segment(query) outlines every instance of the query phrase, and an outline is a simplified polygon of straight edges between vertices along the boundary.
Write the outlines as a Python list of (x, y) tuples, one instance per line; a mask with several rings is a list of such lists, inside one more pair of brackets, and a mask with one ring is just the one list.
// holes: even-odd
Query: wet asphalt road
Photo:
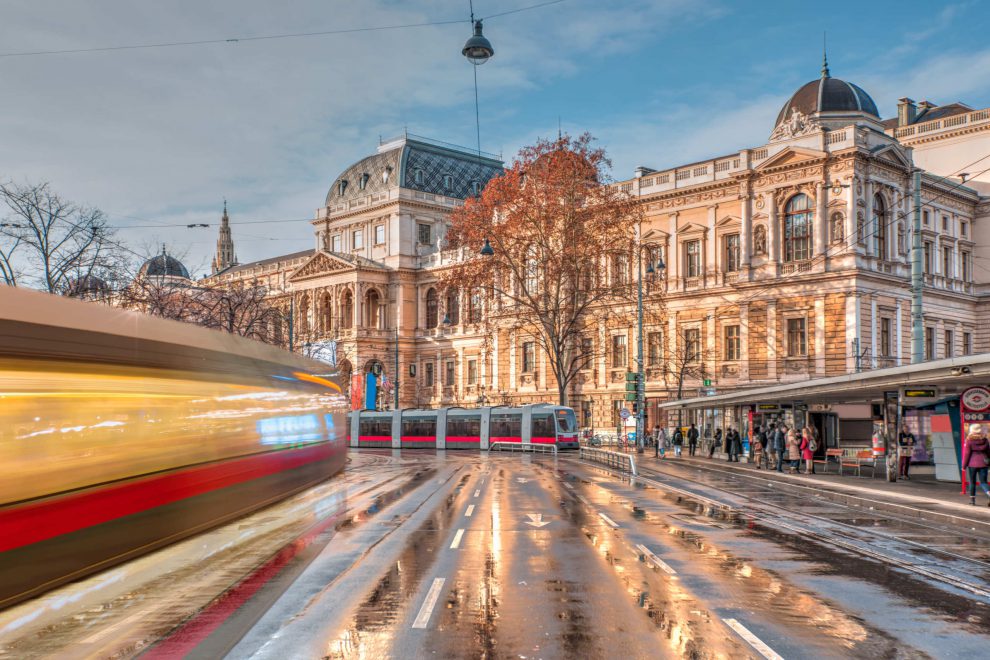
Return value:
[[(987, 658), (990, 647), (990, 599), (982, 591), (987, 542), (953, 530), (930, 528), (926, 548), (922, 532), (906, 524), (813, 501), (797, 507), (740, 485), (720, 483), (717, 476), (679, 467), (647, 468), (635, 481), (572, 457), (486, 456), (473, 453), (354, 452), (345, 475), (249, 518), (118, 568), (116, 578), (97, 576), (0, 614), (0, 657), (67, 657), (394, 658), (887, 657)], [(874, 521), (858, 531), (842, 525), (858, 516)]]

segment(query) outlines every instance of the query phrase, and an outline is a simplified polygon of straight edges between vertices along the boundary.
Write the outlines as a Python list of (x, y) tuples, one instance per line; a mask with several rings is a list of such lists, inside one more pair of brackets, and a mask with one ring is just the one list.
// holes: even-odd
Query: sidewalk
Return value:
[(987, 496), (977, 489), (977, 506), (970, 506), (968, 496), (960, 495), (960, 484), (935, 481), (932, 477), (927, 476), (891, 483), (879, 474), (876, 478), (855, 476), (848, 473), (844, 476), (839, 476), (834, 466), (829, 466), (830, 472), (811, 475), (781, 473), (766, 469), (758, 470), (754, 464), (729, 462), (723, 459), (683, 455), (677, 459), (670, 453), (662, 460), (656, 459), (651, 451), (637, 457), (642, 467), (655, 468), (663, 466), (706, 469), (725, 472), (735, 472), (738, 476), (764, 480), (805, 492), (807, 488), (813, 488), (830, 500), (857, 506), (868, 506), (878, 510), (915, 516), (957, 524), (964, 524), (990, 533), (990, 509), (987, 505)]

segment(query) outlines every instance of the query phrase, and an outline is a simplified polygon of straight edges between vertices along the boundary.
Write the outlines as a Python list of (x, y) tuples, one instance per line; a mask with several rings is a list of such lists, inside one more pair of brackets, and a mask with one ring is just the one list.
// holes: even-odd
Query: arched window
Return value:
[(343, 196), (346, 190), (348, 184), (347, 180), (340, 180), (338, 183), (338, 195)]
[(333, 311), (332, 298), (329, 292), (324, 292), (321, 299), (322, 325), (322, 331), (325, 333), (330, 333), (333, 328)]
[(414, 183), (418, 185), (422, 185), (424, 181), (424, 173), (422, 169), (414, 169)]
[(359, 179), (359, 190), (365, 190), (367, 186), (370, 176), (368, 173), (362, 173)]
[(804, 261), (811, 257), (811, 236), (813, 221), (813, 213), (811, 200), (807, 195), (799, 194), (790, 199), (785, 208), (783, 233), (784, 243), (784, 262)]
[(345, 329), (351, 328), (353, 324), (353, 294), (348, 289), (342, 294), (341, 301), (341, 309), (340, 326)]
[(457, 288), (453, 288), (448, 290), (446, 298), (446, 315), (449, 320), (451, 325), (458, 325), (460, 321), (459, 316), (459, 292)]
[(300, 301), (298, 316), (299, 316), (298, 325), (300, 332), (304, 333), (308, 333), (310, 329), (310, 300), (308, 295), (304, 294)]
[(375, 329), (381, 329), (381, 304), (379, 294), (377, 290), (373, 289), (368, 291), (365, 297), (365, 327)]
[(438, 296), (436, 291), (434, 288), (430, 288), (427, 292), (425, 298), (426, 320), (426, 328), (436, 328), (438, 324)]
[(887, 256), (887, 222), (888, 224), (885, 202), (881, 194), (875, 194), (873, 201), (873, 209), (876, 237), (876, 254), (880, 259), (885, 260)]
[(449, 191), (453, 189), (453, 176), (449, 174), (443, 175), (443, 185), (444, 189)]
[(482, 300), (481, 291), (475, 290), (470, 295), (468, 303), (468, 322), (474, 324), (481, 323), (482, 305)]

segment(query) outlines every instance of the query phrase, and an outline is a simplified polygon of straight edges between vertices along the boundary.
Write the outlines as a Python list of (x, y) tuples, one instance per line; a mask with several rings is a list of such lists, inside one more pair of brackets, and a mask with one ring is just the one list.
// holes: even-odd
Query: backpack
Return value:
[(817, 451), (818, 447), (818, 443), (813, 435), (809, 437), (809, 451), (813, 452)]

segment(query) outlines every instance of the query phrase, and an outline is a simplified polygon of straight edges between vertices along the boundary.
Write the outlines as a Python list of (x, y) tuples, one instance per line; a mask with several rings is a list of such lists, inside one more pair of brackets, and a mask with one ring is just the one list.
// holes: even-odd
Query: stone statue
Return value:
[(844, 216), (840, 213), (833, 213), (831, 220), (831, 243), (842, 243), (844, 240)]
[(761, 224), (754, 229), (753, 242), (755, 254), (767, 254), (767, 231), (766, 226)]

